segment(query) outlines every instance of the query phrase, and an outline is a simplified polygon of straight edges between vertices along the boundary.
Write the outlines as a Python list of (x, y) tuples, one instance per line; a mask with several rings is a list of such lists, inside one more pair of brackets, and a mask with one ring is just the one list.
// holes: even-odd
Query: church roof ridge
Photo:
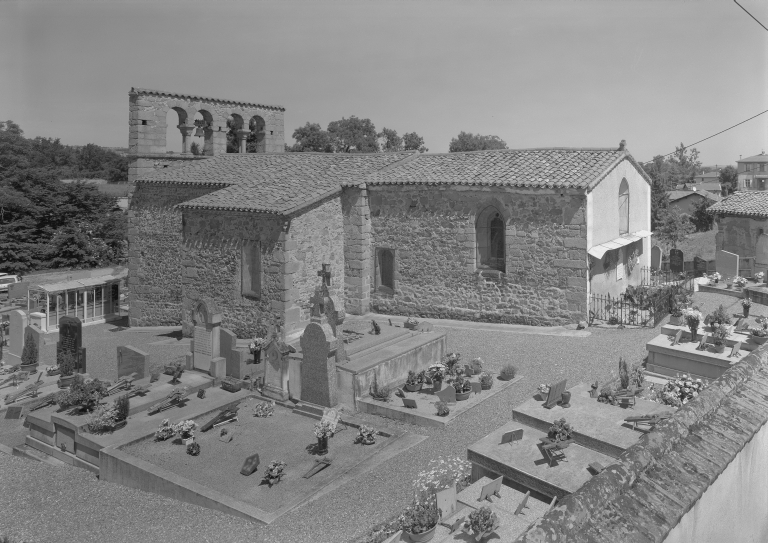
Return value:
[(768, 218), (768, 191), (737, 191), (707, 209), (707, 213), (725, 216), (740, 216), (760, 218)]

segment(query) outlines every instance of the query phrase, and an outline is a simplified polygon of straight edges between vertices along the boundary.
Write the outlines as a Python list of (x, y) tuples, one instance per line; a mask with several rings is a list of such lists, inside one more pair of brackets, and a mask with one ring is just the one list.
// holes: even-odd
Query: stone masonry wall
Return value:
[[(371, 310), (382, 313), (453, 319), (538, 325), (561, 325), (585, 319), (587, 310), (586, 196), (578, 191), (560, 196), (559, 191), (490, 188), (486, 190), (466, 186), (424, 187), (398, 186), (368, 186), (372, 254), (369, 260), (371, 275)], [(506, 273), (477, 272), (475, 222), (478, 214), (489, 205), (495, 205), (506, 222)], [(375, 250), (378, 246), (395, 249), (395, 291), (392, 295), (377, 291), (375, 283)]]
[(213, 186), (161, 185), (139, 183), (136, 187), (128, 214), (128, 283), (130, 309), (129, 318), (131, 326), (179, 325), (181, 321), (182, 293), (182, 253), (182, 214), (172, 208), (176, 204), (206, 194), (221, 187)]
[(371, 221), (366, 188), (346, 188), (342, 195), (343, 222), (344, 234), (345, 309), (349, 313), (357, 315), (365, 315), (370, 309), (372, 248), (371, 243)]

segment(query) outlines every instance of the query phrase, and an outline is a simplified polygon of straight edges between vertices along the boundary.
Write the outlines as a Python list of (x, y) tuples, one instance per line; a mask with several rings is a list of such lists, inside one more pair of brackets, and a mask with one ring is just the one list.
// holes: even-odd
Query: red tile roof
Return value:
[(552, 148), (548, 149), (497, 150), (436, 154), (421, 154), (411, 160), (372, 174), (365, 179), (366, 184), (377, 185), (397, 184), (464, 185), (557, 188), (574, 188), (591, 189), (624, 159), (628, 160), (638, 169), (650, 185), (650, 180), (642, 169), (626, 151), (613, 149), (586, 149)]
[(285, 107), (274, 105), (266, 105), (241, 101), (223, 99), (193, 95), (177, 93), (165, 91), (132, 87), (129, 94), (148, 94), (195, 101), (202, 101), (219, 103), (224, 104), (229, 104), (251, 108), (255, 108), (285, 111)]
[(768, 218), (768, 191), (738, 191), (707, 209), (709, 213), (725, 216), (742, 216), (760, 218)]
[(182, 168), (163, 170), (139, 180), (144, 183), (199, 184), (221, 183), (225, 188), (180, 204), (178, 208), (219, 209), (284, 214), (289, 214), (341, 191), (341, 182), (360, 183), (369, 174), (419, 153), (411, 151), (398, 153), (350, 154), (307, 153), (227, 154), (196, 162)]
[(689, 190), (677, 190), (673, 191), (668, 191), (669, 201), (672, 202), (685, 198), (692, 195), (697, 195), (713, 201), (719, 201), (721, 198), (721, 196), (712, 193), (705, 190), (699, 190), (695, 191)]

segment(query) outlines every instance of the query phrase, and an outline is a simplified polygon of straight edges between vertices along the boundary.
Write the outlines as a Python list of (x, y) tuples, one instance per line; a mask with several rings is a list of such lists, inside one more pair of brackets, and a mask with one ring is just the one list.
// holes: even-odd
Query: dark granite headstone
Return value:
[(678, 249), (671, 249), (669, 255), (670, 267), (670, 271), (674, 273), (680, 273), (684, 271), (684, 258), (682, 250)]
[(491, 501), (490, 497), (495, 496), (501, 498), (500, 493), (502, 485), (503, 477), (499, 477), (482, 487), (480, 495), (478, 501), (482, 501), (486, 500)]
[(80, 319), (76, 317), (64, 316), (59, 318), (59, 340), (57, 344), (57, 365), (61, 354), (65, 353), (71, 353), (78, 357), (78, 373), (86, 373), (86, 361), (85, 350), (82, 346), (82, 323)]
[(697, 256), (694, 259), (694, 269), (696, 277), (701, 277), (707, 273), (707, 261)]
[(544, 404), (544, 408), (551, 408), (557, 405), (560, 401), (563, 393), (566, 389), (566, 380), (564, 380), (552, 385), (549, 390), (547, 398)]
[(457, 400), (456, 399), (456, 394), (455, 389), (452, 385), (448, 385), (447, 387), (434, 394), (447, 404), (455, 404)]
[(311, 322), (305, 329), (300, 341), (303, 357), (301, 365), (301, 400), (331, 408), (337, 404), (336, 371), (335, 355), (337, 340), (332, 334), (330, 327), (326, 323), (324, 326), (316, 322)]
[(402, 398), (402, 400), (404, 407), (409, 408), (417, 408), (417, 404), (415, 400), (412, 399)]
[(23, 407), (16, 406), (8, 407), (5, 415), (5, 419), (18, 419), (22, 416)]
[(150, 362), (150, 355), (129, 345), (117, 347), (117, 374), (118, 378), (126, 376), (131, 374), (135, 374), (135, 380), (143, 379), (147, 373)]
[(243, 475), (249, 476), (255, 472), (258, 468), (260, 460), (259, 459), (259, 454), (255, 454), (246, 458), (240, 472)]
[(509, 432), (505, 432), (502, 436), (501, 440), (501, 444), (509, 443), (513, 443), (522, 439), (523, 435), (523, 428), (515, 430)]

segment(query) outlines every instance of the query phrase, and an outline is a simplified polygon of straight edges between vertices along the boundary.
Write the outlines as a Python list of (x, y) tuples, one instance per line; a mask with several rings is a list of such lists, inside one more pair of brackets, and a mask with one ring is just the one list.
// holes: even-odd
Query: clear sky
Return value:
[[(616, 1), (430, 1), (426, 0), (346, 1), (140, 1), (0, 0), (0, 118), (17, 121), (28, 136), (60, 137), (63, 143), (128, 147), (128, 91), (133, 86), (285, 106), (286, 139), (308, 121), (322, 124), (352, 115), (373, 120), (376, 127), (421, 134), (431, 152), (447, 152), (450, 139), (462, 131), (500, 136), (512, 148), (549, 147), (613, 147), (625, 138), (632, 154), (641, 162), (672, 151), (678, 143), (690, 144), (768, 108), (768, 33), (731, 1), (620, 0)], [(768, 113), (698, 146), (704, 165), (727, 163), (768, 150)], [(741, 4), (768, 27), (768, 1), (740, 0)], [(175, 128), (169, 149), (181, 141)]]

